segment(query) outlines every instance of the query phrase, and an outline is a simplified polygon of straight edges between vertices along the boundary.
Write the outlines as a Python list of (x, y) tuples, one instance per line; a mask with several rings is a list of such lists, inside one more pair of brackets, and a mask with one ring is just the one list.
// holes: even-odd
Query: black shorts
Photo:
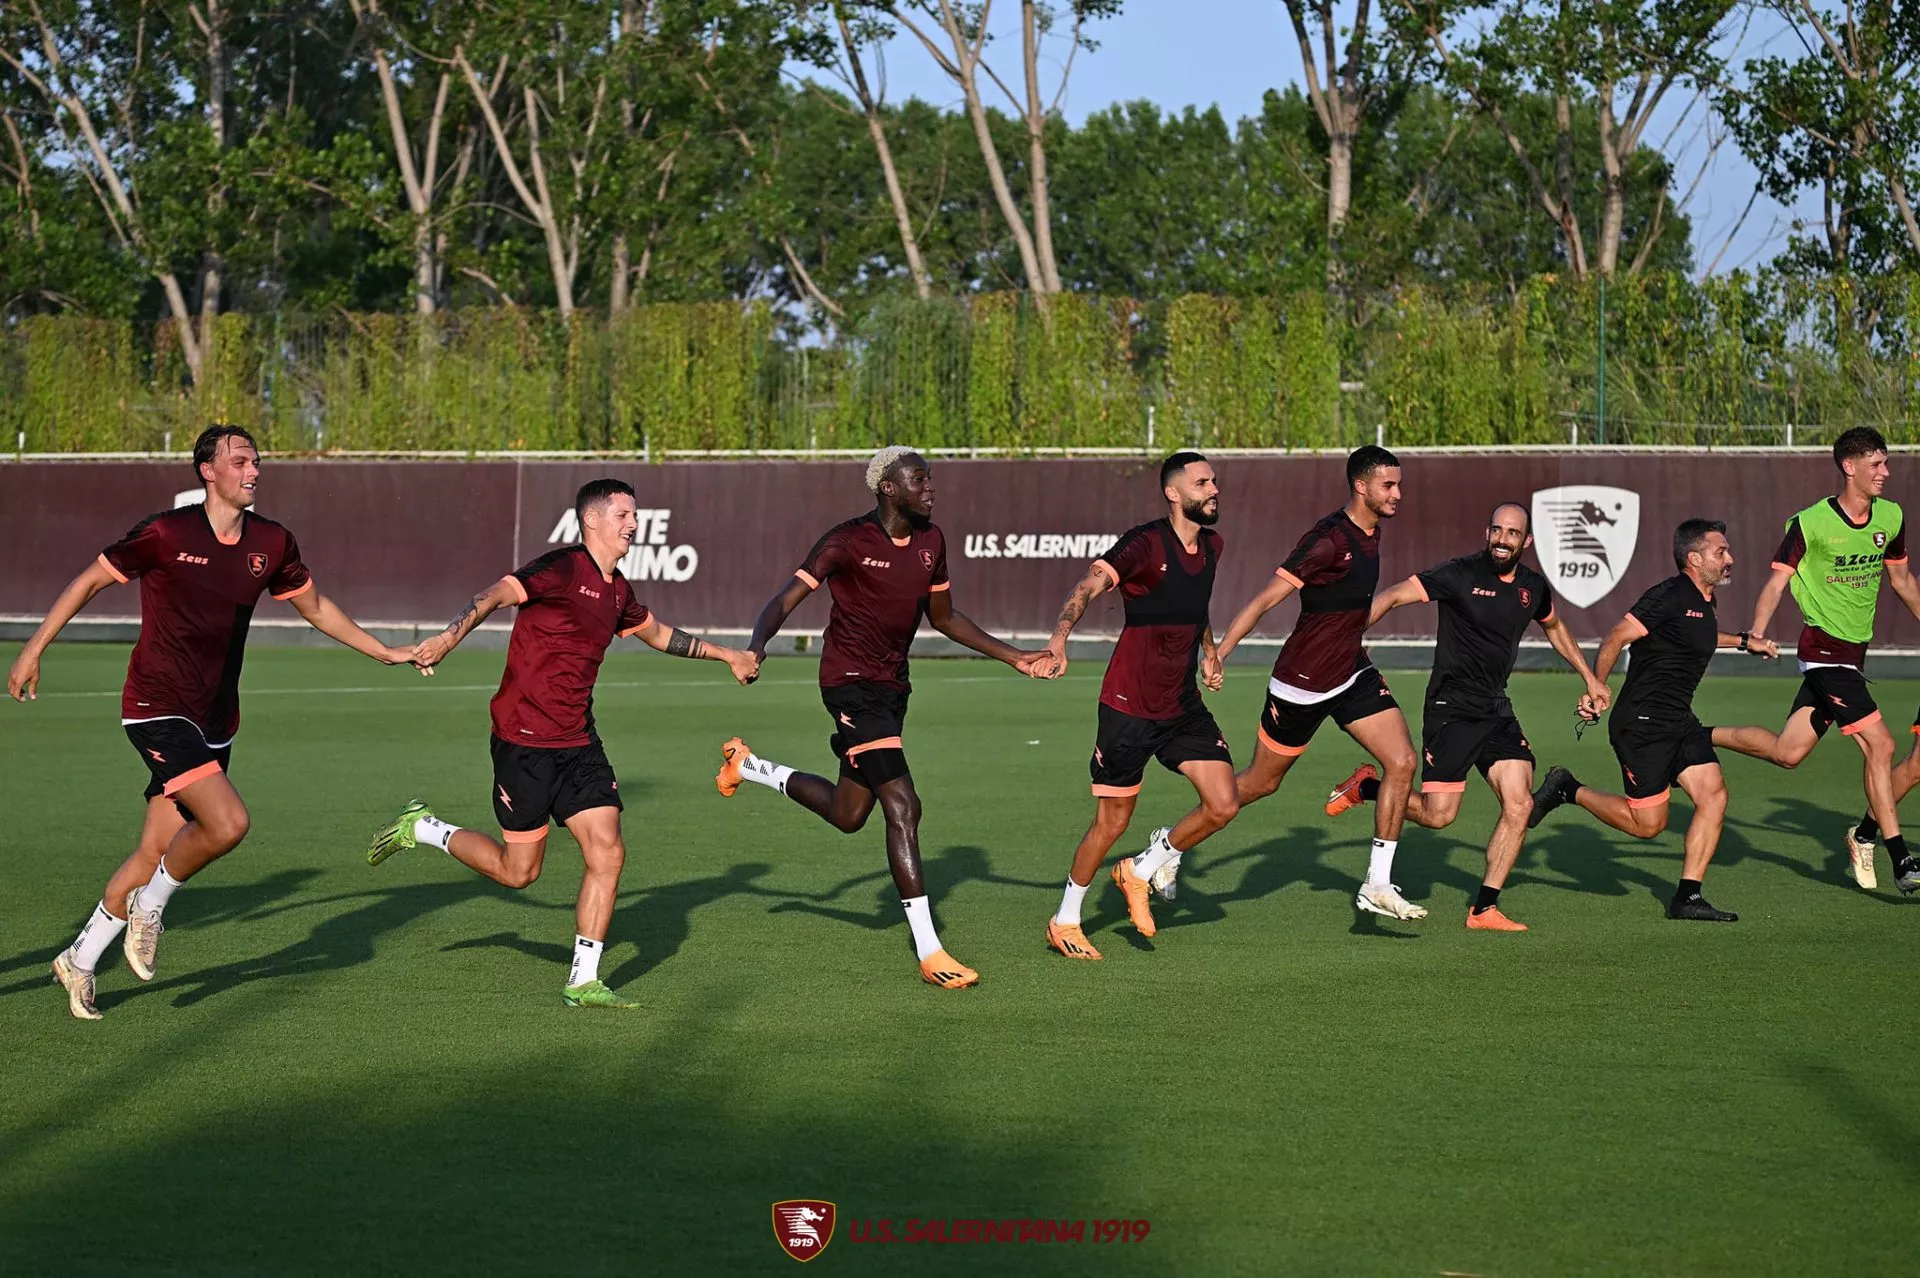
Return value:
[[(183, 718), (165, 718), (124, 725), (125, 733), (152, 775), (143, 795), (148, 801), (164, 795), (171, 797), (187, 786), (207, 776), (228, 770), (231, 756), (231, 740), (217, 747), (209, 745), (198, 726)], [(193, 815), (182, 805), (175, 804), (191, 820)]]
[(1622, 721), (1617, 718), (1610, 720), (1609, 740), (1620, 763), (1625, 791), (1631, 807), (1650, 807), (1666, 799), (1670, 789), (1681, 773), (1693, 766), (1719, 763), (1708, 729), (1693, 718), (1672, 727), (1617, 727)]
[(1376, 668), (1370, 666), (1360, 672), (1351, 685), (1334, 697), (1309, 705), (1280, 699), (1269, 692), (1259, 726), (1258, 739), (1271, 750), (1284, 755), (1302, 754), (1322, 723), (1329, 717), (1341, 728), (1380, 712), (1399, 708), (1385, 681)]
[(909, 774), (902, 737), (911, 689), (894, 688), (869, 681), (821, 688), (821, 699), (837, 728), (828, 743), (841, 764), (841, 776), (871, 789)]
[(493, 803), (497, 821), (509, 842), (531, 841), (545, 836), (550, 819), (562, 823), (578, 813), (603, 806), (623, 810), (615, 774), (597, 737), (584, 746), (551, 748), (523, 745), (492, 736), (489, 741), (494, 773)]
[(1093, 791), (1096, 796), (1123, 797), (1139, 793), (1148, 759), (1155, 758), (1171, 772), (1190, 761), (1220, 761), (1232, 766), (1231, 752), (1212, 714), (1202, 703), (1189, 706), (1174, 718), (1161, 720), (1137, 717), (1102, 703), (1098, 705), (1098, 721), (1095, 748), (1089, 764)]
[(1463, 790), (1469, 771), (1477, 768), (1484, 777), (1497, 762), (1519, 760), (1531, 765), (1536, 761), (1519, 723), (1512, 714), (1487, 718), (1448, 717), (1444, 712), (1437, 714), (1430, 712), (1423, 717), (1422, 750), (1422, 793), (1457, 792)]
[(1812, 707), (1812, 724), (1817, 734), (1823, 735), (1832, 724), (1839, 722), (1843, 735), (1853, 735), (1880, 718), (1880, 712), (1868, 688), (1868, 682), (1859, 669), (1843, 666), (1828, 666), (1806, 670), (1799, 690), (1790, 710), (1790, 715), (1805, 707)]

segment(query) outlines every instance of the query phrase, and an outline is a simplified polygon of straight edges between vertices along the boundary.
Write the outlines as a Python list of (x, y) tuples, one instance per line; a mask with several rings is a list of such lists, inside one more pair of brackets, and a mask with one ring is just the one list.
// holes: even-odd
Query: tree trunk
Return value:
[(1035, 0), (1022, 0), (1023, 61), (1026, 97), (1025, 119), (1029, 148), (1030, 197), (1036, 258), (1048, 293), (1059, 293), (1062, 289), (1051, 233), (1049, 185), (1044, 135), (1045, 113), (1040, 94), (1038, 71), (1039, 46)]
[(1559, 221), (1571, 271), (1576, 280), (1584, 279), (1589, 272), (1585, 246), (1574, 202), (1573, 149), (1571, 107), (1570, 97), (1562, 90), (1555, 97), (1556, 143), (1555, 165)]
[[(206, 0), (204, 26), (207, 49), (206, 115), (217, 153), (224, 155), (228, 144), (224, 107), (228, 87), (229, 69), (224, 34), (225, 15), (221, 8), (221, 0)], [(223, 260), (216, 247), (207, 251), (204, 258), (200, 285), (199, 344), (203, 360), (213, 351), (215, 321), (218, 315), (223, 284)], [(210, 223), (216, 227), (225, 205), (225, 184), (217, 181), (207, 198)]]
[(924, 301), (932, 296), (931, 279), (923, 260), (912, 220), (885, 130), (878, 103), (871, 91), (858, 50), (842, 8), (836, 4), (835, 13), (854, 84), (882, 170), (903, 250), (918, 296)]
[(1603, 81), (1598, 86), (1599, 108), (1599, 147), (1602, 163), (1602, 202), (1598, 270), (1602, 276), (1611, 279), (1616, 274), (1623, 231), (1626, 200), (1624, 166), (1619, 144), (1620, 140), (1612, 105), (1612, 83)]
[(1341, 244), (1351, 211), (1354, 131), (1345, 126), (1346, 105), (1336, 99), (1335, 112), (1342, 125), (1330, 135), (1328, 155), (1327, 227), (1327, 253), (1326, 276), (1329, 287), (1337, 291), (1345, 285), (1345, 267)]

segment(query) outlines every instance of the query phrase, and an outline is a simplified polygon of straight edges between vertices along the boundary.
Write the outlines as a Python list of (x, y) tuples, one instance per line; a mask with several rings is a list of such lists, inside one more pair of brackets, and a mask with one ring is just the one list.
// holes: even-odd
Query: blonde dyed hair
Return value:
[(890, 445), (882, 448), (874, 454), (867, 465), (865, 479), (869, 491), (877, 495), (881, 483), (902, 458), (918, 454), (915, 448), (903, 445)]

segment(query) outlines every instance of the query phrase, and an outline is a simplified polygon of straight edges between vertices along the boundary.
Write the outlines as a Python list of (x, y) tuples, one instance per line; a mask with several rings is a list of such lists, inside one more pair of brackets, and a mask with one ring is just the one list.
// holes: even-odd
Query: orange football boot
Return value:
[(722, 747), (723, 763), (716, 777), (717, 788), (723, 797), (731, 797), (737, 790), (742, 781), (741, 769), (745, 759), (752, 753), (749, 748), (738, 736), (728, 740)]
[(1476, 913), (1470, 909), (1466, 925), (1469, 930), (1490, 930), (1504, 932), (1524, 932), (1529, 930), (1527, 925), (1510, 919), (1502, 913), (1498, 906), (1492, 906), (1484, 911)]
[(1132, 869), (1131, 858), (1122, 858), (1112, 869), (1112, 879), (1125, 895), (1130, 919), (1138, 932), (1145, 937), (1151, 938), (1158, 932), (1150, 910), (1151, 887), (1148, 881), (1137, 876)]
[(974, 970), (958, 962), (943, 949), (920, 961), (920, 970), (923, 980), (944, 989), (959, 989), (971, 986), (978, 982), (979, 974)]
[(1062, 925), (1055, 919), (1050, 918), (1047, 924), (1046, 937), (1048, 944), (1066, 957), (1084, 960), (1100, 960), (1104, 956), (1088, 942), (1080, 925)]
[(1330, 794), (1325, 806), (1327, 817), (1336, 817), (1366, 801), (1360, 797), (1360, 787), (1364, 781), (1378, 779), (1378, 770), (1371, 764), (1364, 764), (1359, 767)]

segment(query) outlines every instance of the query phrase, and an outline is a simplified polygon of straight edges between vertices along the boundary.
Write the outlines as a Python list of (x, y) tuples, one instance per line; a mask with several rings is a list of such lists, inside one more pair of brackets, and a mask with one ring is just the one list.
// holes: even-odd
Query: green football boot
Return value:
[(563, 1001), (569, 1007), (599, 1007), (619, 1009), (633, 1009), (641, 1006), (638, 1002), (626, 999), (616, 993), (599, 979), (578, 985), (566, 987), (563, 991)]
[(416, 799), (409, 801), (394, 821), (375, 835), (368, 848), (366, 855), (368, 865), (377, 866), (397, 852), (418, 846), (414, 831), (418, 819), (433, 817), (431, 811), (423, 801)]

